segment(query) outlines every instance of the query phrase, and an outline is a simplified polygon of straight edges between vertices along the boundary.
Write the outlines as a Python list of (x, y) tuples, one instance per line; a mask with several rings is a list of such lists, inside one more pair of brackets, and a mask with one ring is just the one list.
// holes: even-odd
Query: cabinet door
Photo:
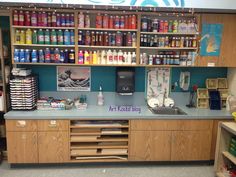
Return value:
[(130, 155), (129, 159), (133, 161), (170, 161), (171, 133), (170, 131), (131, 131), (131, 136), (130, 141), (131, 139), (130, 150), (129, 155)]
[(38, 157), (37, 138), (37, 132), (7, 132), (7, 144), (8, 158), (8, 162), (11, 163), (38, 163)]
[(38, 136), (39, 156), (39, 163), (48, 163), (67, 162), (69, 159), (69, 143), (68, 132), (62, 131), (60, 132), (38, 132)]
[(210, 160), (211, 144), (211, 131), (173, 131), (172, 134), (171, 156), (171, 161), (179, 161), (198, 160)]

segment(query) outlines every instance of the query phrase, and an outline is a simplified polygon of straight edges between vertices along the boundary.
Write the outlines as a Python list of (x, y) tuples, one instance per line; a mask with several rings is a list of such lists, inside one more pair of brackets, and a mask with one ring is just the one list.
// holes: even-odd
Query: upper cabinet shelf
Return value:
[(13, 25), (12, 27), (16, 29), (70, 29), (74, 30), (76, 28), (74, 27), (53, 27), (39, 26), (21, 26)]
[(103, 28), (78, 28), (78, 30), (82, 30), (80, 31), (85, 30), (91, 31), (89, 30), (94, 31), (113, 31), (128, 32), (136, 32), (139, 30), (135, 29), (117, 29)]
[(185, 36), (185, 35), (189, 36), (192, 35), (190, 36), (199, 35), (199, 33), (180, 33), (166, 32), (140, 32), (141, 34), (156, 35), (174, 35), (178, 36), (177, 35)]

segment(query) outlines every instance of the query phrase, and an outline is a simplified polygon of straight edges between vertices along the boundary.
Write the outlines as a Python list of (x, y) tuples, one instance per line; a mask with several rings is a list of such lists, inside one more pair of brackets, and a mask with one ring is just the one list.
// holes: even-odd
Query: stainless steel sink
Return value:
[(173, 115), (187, 115), (187, 113), (186, 113), (179, 108), (177, 107), (157, 107), (155, 108), (149, 108), (152, 113), (154, 114), (158, 114)]

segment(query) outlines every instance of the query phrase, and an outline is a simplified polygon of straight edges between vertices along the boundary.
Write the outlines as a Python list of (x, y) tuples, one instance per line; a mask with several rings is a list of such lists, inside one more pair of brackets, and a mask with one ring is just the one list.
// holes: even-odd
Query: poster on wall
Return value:
[(168, 68), (150, 68), (152, 69), (148, 69), (147, 74), (147, 99), (154, 97), (160, 99), (162, 99), (165, 91), (166, 91), (166, 96), (168, 97), (169, 90), (170, 76), (170, 69)]
[(200, 51), (200, 55), (203, 56), (219, 56), (220, 54), (220, 50), (221, 42), (222, 38), (223, 26), (222, 24), (203, 24), (202, 29), (201, 46)]
[(57, 91), (90, 91), (91, 89), (91, 68), (89, 67), (72, 67), (58, 66), (57, 69)]

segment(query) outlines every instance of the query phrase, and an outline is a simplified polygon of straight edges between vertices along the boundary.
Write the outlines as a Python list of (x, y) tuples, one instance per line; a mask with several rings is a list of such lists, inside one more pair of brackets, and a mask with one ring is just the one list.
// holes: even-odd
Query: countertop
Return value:
[(85, 110), (79, 110), (75, 109), (69, 110), (62, 110), (44, 111), (40, 110), (28, 111), (10, 111), (4, 115), (5, 119), (63, 119), (232, 119), (231, 115), (228, 111), (224, 110), (216, 110), (204, 109), (188, 108), (185, 106), (177, 106), (187, 113), (187, 115), (160, 115), (154, 114), (145, 106), (106, 106), (101, 106), (91, 105)]

